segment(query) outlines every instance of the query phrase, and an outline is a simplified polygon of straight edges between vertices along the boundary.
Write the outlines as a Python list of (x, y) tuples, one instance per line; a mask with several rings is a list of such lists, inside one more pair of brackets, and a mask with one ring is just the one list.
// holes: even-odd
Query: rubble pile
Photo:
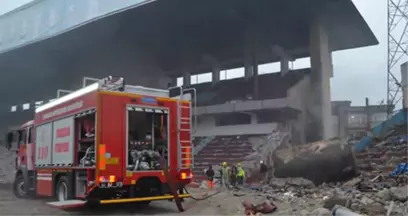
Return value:
[(356, 153), (351, 145), (345, 140), (334, 139), (327, 141), (322, 141), (300, 146), (292, 146), (284, 145), (274, 150), (273, 159), (274, 176), (269, 178), (269, 182), (258, 187), (252, 187), (252, 190), (257, 190), (259, 195), (277, 206), (277, 211), (271, 214), (282, 215), (336, 215), (335, 212), (350, 212), (346, 215), (408, 215), (408, 182), (407, 159), (408, 147), (406, 142), (397, 144), (385, 142), (381, 142), (362, 153)]
[(16, 162), (15, 157), (15, 153), (11, 151), (7, 151), (6, 149), (1, 149), (0, 152), (0, 184), (10, 184), (12, 183), (14, 179), (15, 163)]
[(360, 190), (361, 177), (358, 177), (344, 183), (326, 183), (316, 186), (309, 180), (301, 178), (272, 178), (269, 183), (258, 187), (253, 187), (252, 190), (257, 190), (258, 194), (255, 196), (260, 196), (277, 206), (277, 211), (272, 215), (332, 215), (333, 209), (340, 207), (357, 214), (366, 215), (386, 215), (387, 211), (392, 207), (389, 215), (408, 215), (408, 197), (407, 193), (408, 189), (408, 185), (385, 188), (381, 190), (368, 192)]
[(331, 139), (333, 140), (315, 142), (305, 145), (290, 146), (285, 148), (278, 148), (273, 154), (273, 161), (274, 177), (286, 178), (289, 177), (302, 177), (311, 180), (317, 185), (319, 185), (325, 182), (335, 182), (348, 180), (356, 175), (354, 155), (352, 149), (345, 140), (337, 139)]
[(362, 175), (367, 179), (371, 179), (373, 180), (371, 185), (367, 185), (367, 187), (374, 187), (380, 189), (383, 187), (390, 187), (400, 185), (404, 185), (408, 184), (408, 175), (403, 173), (394, 175), (395, 176), (390, 175), (394, 169), (396, 169), (400, 164), (408, 162), (407, 158), (408, 152), (408, 145), (405, 143), (398, 143), (380, 142), (364, 152), (355, 154), (356, 160), (356, 164), (357, 168)]

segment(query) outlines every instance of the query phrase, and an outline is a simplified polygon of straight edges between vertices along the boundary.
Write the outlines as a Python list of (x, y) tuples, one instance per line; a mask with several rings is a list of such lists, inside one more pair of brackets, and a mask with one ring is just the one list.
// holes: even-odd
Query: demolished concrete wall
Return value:
[[(291, 137), (291, 127), (287, 125), (282, 124), (278, 124), (278, 127), (270, 134), (265, 136), (253, 137), (248, 141), (252, 144), (254, 152), (246, 157), (242, 163), (244, 168), (247, 172), (249, 177), (249, 181), (259, 181), (259, 178), (265, 178), (265, 176), (261, 177), (259, 174), (260, 167), (260, 163), (261, 159), (269, 168), (273, 167), (273, 162), (272, 157), (273, 153), (279, 146), (283, 145), (287, 146)], [(270, 174), (267, 175), (271, 176)]]
[(317, 184), (321, 184), (325, 182), (344, 181), (356, 176), (355, 162), (353, 150), (344, 140), (335, 139), (335, 140), (317, 142), (305, 145), (297, 146), (290, 148), (285, 148), (276, 150), (273, 155), (274, 167), (274, 177), (302, 177), (310, 180)]

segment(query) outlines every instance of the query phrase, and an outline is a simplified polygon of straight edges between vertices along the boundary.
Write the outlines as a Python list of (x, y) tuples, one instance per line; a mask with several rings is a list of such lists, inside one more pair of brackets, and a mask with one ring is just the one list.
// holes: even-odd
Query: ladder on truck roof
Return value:
[[(181, 86), (169, 88), (169, 96), (173, 98), (178, 98), (177, 113), (177, 141), (179, 150), (178, 153), (178, 169), (189, 169), (193, 167), (194, 156), (193, 151), (194, 146), (192, 142), (192, 134), (196, 132), (197, 117), (196, 112), (196, 88), (189, 88), (185, 89)], [(184, 166), (182, 162), (183, 158), (182, 157), (182, 153), (184, 149), (191, 153), (191, 162), (190, 167)], [(189, 132), (189, 140), (181, 140), (180, 135), (183, 132)], [(184, 100), (193, 100), (189, 107), (184, 106), (183, 103)], [(184, 112), (183, 113), (182, 109), (189, 109), (189, 117), (182, 116)], [(184, 128), (183, 129), (183, 125), (187, 125), (188, 129)], [(182, 144), (190, 144), (186, 146)], [(194, 116), (194, 121), (192, 120)]]

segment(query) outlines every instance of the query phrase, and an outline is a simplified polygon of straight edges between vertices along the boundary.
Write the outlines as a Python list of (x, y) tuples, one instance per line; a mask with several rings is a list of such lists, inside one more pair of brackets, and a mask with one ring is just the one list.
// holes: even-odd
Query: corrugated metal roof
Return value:
[(116, 1), (90, 0), (88, 1), (80, 0), (35, 0), (31, 2), (0, 16), (0, 53), (48, 38), (60, 34), (88, 23), (116, 13), (136, 7), (157, 0), (138, 0)]

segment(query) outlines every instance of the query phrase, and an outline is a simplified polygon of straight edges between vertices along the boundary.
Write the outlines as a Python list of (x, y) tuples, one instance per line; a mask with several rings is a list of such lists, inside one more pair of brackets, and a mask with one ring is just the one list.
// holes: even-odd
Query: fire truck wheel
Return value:
[(69, 196), (70, 196), (69, 192), (68, 181), (66, 177), (65, 176), (61, 176), (59, 180), (57, 185), (55, 194), (58, 201), (62, 201), (69, 200)]
[(27, 198), (27, 192), (25, 186), (23, 174), (22, 176), (21, 174), (16, 176), (13, 186), (13, 190), (14, 194), (17, 198)]

